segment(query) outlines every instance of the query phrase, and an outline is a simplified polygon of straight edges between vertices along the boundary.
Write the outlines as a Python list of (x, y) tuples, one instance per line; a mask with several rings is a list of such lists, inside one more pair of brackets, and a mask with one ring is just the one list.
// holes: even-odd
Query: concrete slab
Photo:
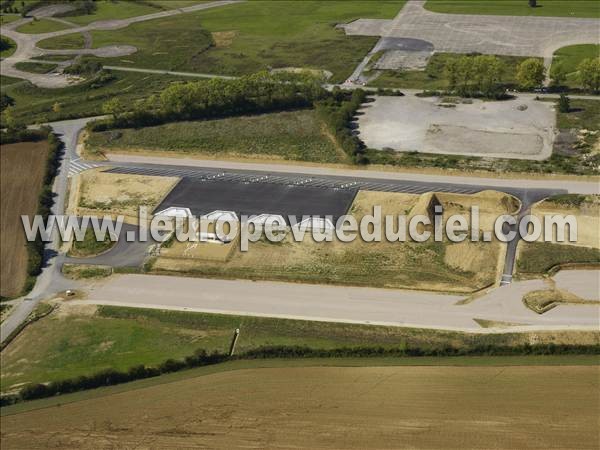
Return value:
[(436, 97), (421, 98), (414, 96), (403, 97), (378, 97), (374, 102), (366, 104), (358, 120), (360, 137), (368, 147), (378, 149), (390, 148), (399, 151), (416, 151), (432, 153), (539, 160), (547, 158), (551, 155), (554, 137), (555, 117), (552, 104), (526, 99), (507, 101), (485, 102), (474, 99), (471, 104), (460, 103), (450, 107), (440, 106), (440, 99)]

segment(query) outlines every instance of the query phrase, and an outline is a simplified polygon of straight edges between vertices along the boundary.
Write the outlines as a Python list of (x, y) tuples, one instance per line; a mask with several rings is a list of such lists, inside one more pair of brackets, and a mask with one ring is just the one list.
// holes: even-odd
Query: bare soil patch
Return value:
[(27, 275), (27, 268), (28, 256), (25, 236), (22, 226), (21, 215), (35, 215), (38, 205), (38, 198), (45, 174), (48, 149), (47, 141), (2, 145), (0, 152), (0, 208), (1, 214), (0, 227), (0, 258), (2, 262), (0, 272), (0, 295), (9, 297), (18, 295), (23, 288)]

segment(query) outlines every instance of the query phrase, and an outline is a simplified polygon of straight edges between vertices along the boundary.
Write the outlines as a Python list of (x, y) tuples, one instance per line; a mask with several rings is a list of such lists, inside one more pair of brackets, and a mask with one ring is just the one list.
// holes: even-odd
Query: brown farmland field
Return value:
[(25, 245), (26, 241), (21, 222), (20, 216), (24, 214), (29, 215), (35, 214), (38, 204), (38, 197), (45, 175), (48, 146), (46, 141), (2, 145), (0, 152), (0, 209), (1, 213), (0, 226), (0, 235), (1, 239), (0, 254), (1, 265), (0, 276), (1, 296), (11, 297), (18, 295), (23, 288), (27, 275), (27, 267), (28, 255)]
[(394, 367), (288, 367), (236, 370), (211, 374), (9, 415), (2, 416), (2, 448), (60, 447), (65, 448), (284, 448), (524, 448), (598, 448), (597, 418), (600, 413), (600, 401), (596, 395), (600, 382), (598, 366), (517, 366), (483, 367), (398, 366)]

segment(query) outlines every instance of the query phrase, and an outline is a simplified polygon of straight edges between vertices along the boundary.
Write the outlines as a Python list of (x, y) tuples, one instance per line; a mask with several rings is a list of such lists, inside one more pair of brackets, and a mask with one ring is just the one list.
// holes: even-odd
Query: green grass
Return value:
[(571, 99), (570, 107), (571, 111), (567, 113), (562, 113), (557, 110), (557, 127), (561, 129), (577, 129), (600, 130), (600, 101), (580, 99)]
[[(325, 2), (309, 1), (254, 1), (135, 24), (121, 30), (92, 32), (95, 47), (113, 44), (130, 44), (139, 48), (139, 52), (124, 58), (113, 58), (105, 60), (107, 64), (171, 70), (180, 70), (233, 75), (253, 73), (269, 67), (302, 67), (328, 70), (334, 73), (333, 81), (341, 81), (346, 78), (377, 41), (377, 37), (347, 36), (341, 31), (334, 28), (336, 23), (347, 22), (361, 17), (378, 18), (393, 18), (403, 5), (404, 1), (329, 1)], [(197, 37), (203, 28), (213, 32), (236, 32), (231, 45), (220, 47), (213, 47), (206, 51), (206, 41)], [(41, 43), (54, 49), (60, 46), (57, 41)]]
[[(447, 89), (449, 85), (445, 70), (445, 65), (451, 60), (460, 59), (465, 54), (447, 53), (435, 53), (430, 59), (425, 70), (412, 70), (408, 71), (396, 70), (382, 70), (380, 75), (369, 84), (368, 86), (379, 87), (417, 89), (432, 90), (442, 90)], [(518, 65), (527, 58), (523, 57), (509, 56), (502, 56), (497, 56), (502, 63), (504, 68), (500, 82), (505, 85), (510, 86), (516, 84), (516, 74)]]
[(50, 64), (35, 62), (23, 61), (25, 62), (19, 62), (15, 64), (15, 68), (22, 71), (41, 74), (47, 73), (55, 69), (59, 65), (55, 64)]
[(156, 13), (165, 10), (191, 6), (198, 3), (203, 3), (202, 1), (190, 0), (150, 0), (141, 2), (126, 0), (112, 0), (108, 1), (96, 1), (96, 11), (92, 14), (64, 17), (69, 21), (81, 25), (86, 25), (95, 21), (122, 19), (138, 16)]
[(75, 58), (75, 55), (44, 55), (34, 58), (32, 58), (31, 61), (35, 61), (38, 60), (43, 61), (62, 62), (71, 60)]
[(117, 149), (142, 149), (214, 156), (271, 157), (295, 160), (321, 162), (338, 162), (340, 159), (332, 143), (322, 132), (322, 126), (311, 109), (302, 111), (286, 112), (212, 120), (174, 123), (160, 126), (136, 129), (129, 129), (91, 134), (87, 141), (90, 150)]
[(86, 231), (83, 241), (74, 240), (70, 252), (70, 256), (81, 257), (88, 257), (100, 254), (112, 248), (117, 242), (113, 242), (107, 235), (101, 242), (96, 239), (94, 231), (92, 227), (88, 227)]
[(11, 85), (17, 83), (23, 82), (24, 80), (17, 78), (0, 75), (0, 85), (2, 86), (2, 90), (3, 92)]
[[(13, 112), (16, 120), (28, 123), (44, 121), (53, 121), (71, 118), (98, 115), (102, 114), (102, 105), (109, 99), (117, 96), (126, 104), (130, 104), (136, 100), (160, 91), (172, 83), (184, 80), (183, 78), (163, 75), (116, 72), (114, 80), (101, 87), (92, 88), (93, 80), (88, 82), (61, 89), (46, 89), (36, 87), (28, 83), (15, 86), (7, 86), (3, 91), (12, 97), (15, 101)], [(51, 110), (56, 101), (62, 105), (61, 111), (57, 113)]]
[(588, 264), (600, 264), (600, 249), (548, 243), (523, 243), (519, 253), (519, 258), (517, 262), (517, 268), (519, 273), (541, 274), (545, 273), (554, 267), (561, 264), (577, 263)]
[(0, 25), (5, 25), (20, 19), (22, 18), (21, 15), (17, 14), (4, 14), (4, 13), (0, 15)]
[(38, 34), (59, 31), (66, 29), (73, 28), (68, 25), (49, 19), (40, 19), (38, 20), (34, 20), (28, 23), (24, 24), (17, 28), (16, 32), (17, 31), (21, 33), (32, 34)]
[(431, 11), (440, 13), (461, 14), (494, 15), (535, 16), (573, 17), (594, 18), (600, 18), (600, 6), (595, 0), (537, 0), (538, 7), (534, 8), (529, 7), (527, 0), (428, 0), (425, 5), (425, 8)]
[(16, 50), (16, 43), (11, 39), (5, 36), (1, 36), (2, 44), (2, 50), (0, 50), (0, 57), (2, 58), (6, 58), (12, 55)]
[[(388, 348), (418, 347), (423, 348), (443, 348), (451, 344), (462, 348), (478, 345), (518, 345), (529, 342), (530, 335), (511, 333), (492, 335), (472, 335), (453, 332), (404, 328), (274, 319), (103, 306), (94, 316), (81, 312), (66, 316), (56, 312), (32, 324), (2, 352), (2, 392), (19, 383), (52, 381), (96, 372), (107, 367), (123, 371), (136, 364), (156, 365), (168, 358), (183, 358), (197, 349), (227, 351), (234, 329), (240, 328), (241, 332), (236, 349), (237, 353), (267, 345), (299, 345), (328, 349), (350, 346), (374, 346)], [(540, 342), (567, 339), (567, 335), (558, 333), (536, 333)], [(592, 334), (588, 333), (584, 339), (593, 340)], [(401, 365), (403, 360), (393, 359)], [(520, 361), (529, 361), (528, 356)], [(486, 358), (471, 359), (481, 361)]]
[(596, 58), (600, 57), (600, 45), (588, 44), (581, 45), (577, 45), (564, 47), (556, 51), (554, 54), (552, 63), (553, 67), (556, 65), (560, 65), (566, 69), (567, 73), (567, 77), (565, 85), (570, 88), (580, 88), (581, 86), (578, 76), (577, 68), (581, 61), (588, 58)]
[(73, 33), (65, 35), (42, 40), (37, 43), (37, 47), (44, 49), (60, 50), (71, 49), (84, 49), (85, 43), (83, 35), (79, 33)]

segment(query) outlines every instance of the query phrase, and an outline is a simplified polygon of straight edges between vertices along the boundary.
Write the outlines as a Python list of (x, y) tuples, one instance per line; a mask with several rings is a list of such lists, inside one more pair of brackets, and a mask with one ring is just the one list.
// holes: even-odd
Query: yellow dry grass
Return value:
[[(204, 276), (277, 280), (397, 288), (466, 293), (488, 286), (496, 280), (502, 249), (500, 243), (440, 243), (388, 242), (385, 238), (385, 225), (382, 224), (382, 242), (366, 242), (359, 238), (347, 244), (336, 239), (331, 242), (315, 242), (308, 232), (302, 242), (296, 242), (290, 232), (281, 243), (274, 243), (264, 240), (250, 244), (248, 252), (241, 252), (236, 243), (236, 249), (226, 262), (206, 261), (211, 258), (182, 258), (185, 243), (163, 251), (152, 267), (157, 271), (187, 272)], [(373, 205), (381, 205), (382, 215), (401, 215), (409, 213), (420, 200), (419, 195), (364, 191), (357, 194), (349, 212), (359, 221), (366, 215), (373, 214)], [(477, 201), (467, 196), (451, 197), (442, 199), (446, 205), (452, 201), (452, 208), (460, 208)], [(487, 194), (485, 198), (487, 202), (482, 209), (491, 215), (492, 207), (497, 207), (496, 214), (502, 213), (498, 206), (503, 202), (498, 196)], [(203, 244), (208, 249), (213, 244)]]
[(2, 417), (2, 448), (9, 448), (178, 448), (426, 448), (497, 449), (562, 448), (597, 449), (600, 444), (597, 423), (600, 407), (596, 393), (600, 387), (599, 367), (595, 366), (399, 367), (288, 367), (237, 370), (195, 377), (35, 410)]
[(220, 31), (218, 32), (211, 32), (212, 36), (215, 43), (215, 48), (226, 48), (230, 46), (237, 35), (237, 31)]
[[(562, 205), (549, 201), (543, 201), (535, 205), (532, 209), (532, 214), (538, 217), (544, 223), (544, 215), (553, 215), (557, 214), (566, 215), (574, 215), (577, 221), (577, 242), (557, 242), (556, 230), (553, 230), (553, 242), (563, 244), (600, 248), (600, 196), (589, 196), (590, 201), (586, 201), (579, 207), (570, 207)], [(543, 233), (537, 241), (543, 241), (544, 238)]]
[(178, 178), (172, 177), (160, 177), (124, 174), (108, 173), (97, 170), (92, 170), (80, 174), (79, 202), (75, 212), (79, 215), (87, 214), (108, 215), (124, 215), (127, 222), (138, 223), (139, 208), (143, 206), (147, 208), (149, 215), (177, 183)]
[(23, 288), (27, 275), (28, 256), (25, 236), (22, 226), (21, 215), (31, 216), (36, 213), (38, 205), (38, 198), (45, 174), (48, 149), (48, 143), (44, 142), (32, 142), (2, 145), (0, 149), (0, 209), (1, 215), (0, 230), (0, 291), (1, 295), (9, 297), (18, 295)]

